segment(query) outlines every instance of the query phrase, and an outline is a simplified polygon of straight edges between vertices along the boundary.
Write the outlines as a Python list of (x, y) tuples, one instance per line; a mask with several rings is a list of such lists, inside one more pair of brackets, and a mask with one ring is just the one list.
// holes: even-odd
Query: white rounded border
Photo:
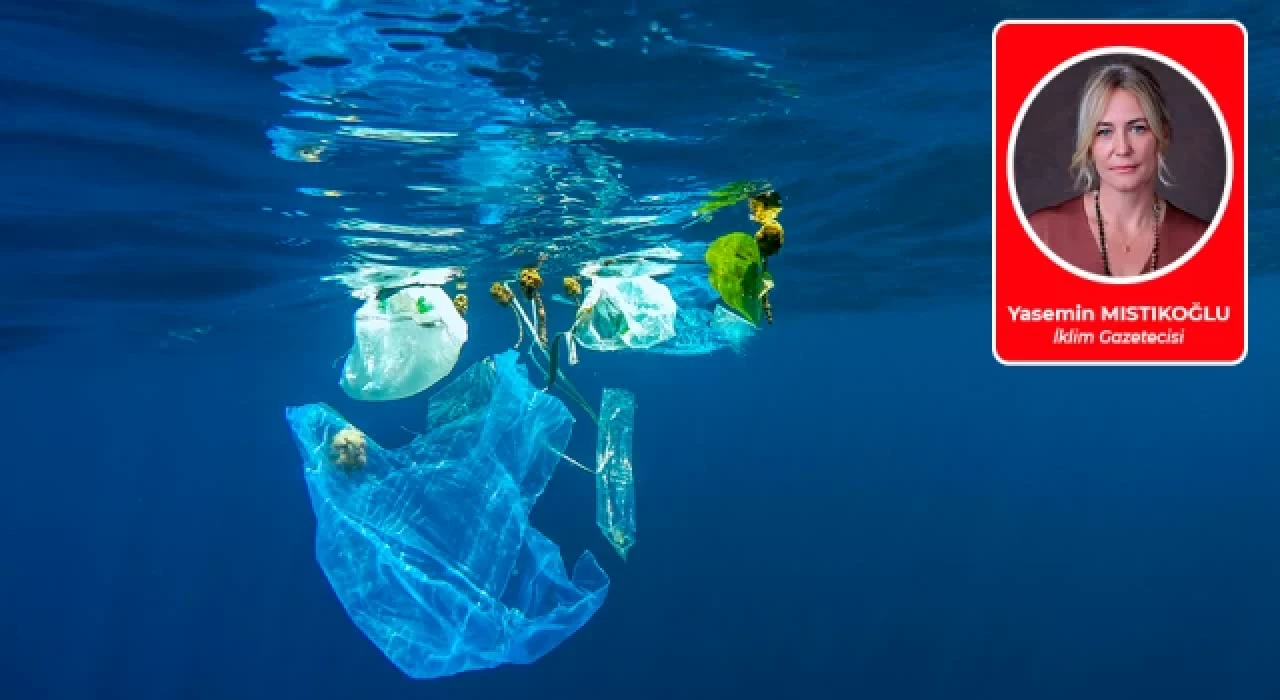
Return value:
[[(1089, 50), (1068, 58), (1049, 72), (1037, 83), (1024, 100), (1012, 126), (1007, 147), (1006, 179), (1012, 205), (1024, 231), (1038, 248), (1062, 269), (1080, 278), (1099, 283), (1121, 285), (1139, 284), (1157, 279), (1174, 271), (1196, 256), (1216, 231), (1225, 213), (1234, 184), (1234, 158), (1231, 135), (1224, 116), (1216, 100), (1196, 76), (1179, 63), (1159, 53), (1143, 48), (1124, 46), (1109, 46)], [(1108, 55), (1137, 55), (1163, 64), (1177, 71), (1194, 86), (1208, 105), (1216, 118), (1224, 145), (1226, 171), (1223, 193), (1215, 215), (1205, 232), (1190, 250), (1170, 265), (1150, 273), (1129, 277), (1109, 277), (1082, 270), (1068, 263), (1054, 252), (1035, 234), (1023, 209), (1017, 193), (1014, 165), (1017, 141), (1024, 118), (1032, 104), (1046, 86), (1069, 68), (1089, 59)]]

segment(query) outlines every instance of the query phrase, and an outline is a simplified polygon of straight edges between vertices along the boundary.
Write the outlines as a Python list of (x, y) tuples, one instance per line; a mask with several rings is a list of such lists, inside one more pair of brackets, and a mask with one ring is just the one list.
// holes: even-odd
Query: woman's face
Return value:
[(1102, 183), (1116, 190), (1129, 191), (1151, 186), (1158, 172), (1158, 143), (1138, 100), (1131, 92), (1117, 87), (1111, 93), (1095, 131), (1092, 153)]

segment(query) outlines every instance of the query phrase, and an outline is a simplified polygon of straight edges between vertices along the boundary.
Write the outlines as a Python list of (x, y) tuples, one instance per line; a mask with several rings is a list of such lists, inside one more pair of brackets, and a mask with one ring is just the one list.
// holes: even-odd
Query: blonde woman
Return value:
[(1148, 70), (1132, 63), (1122, 62), (1103, 66), (1087, 79), (1079, 106), (1075, 150), (1070, 166), (1083, 193), (1059, 204), (1040, 209), (1027, 218), (1035, 234), (1058, 256), (1077, 269), (1103, 276), (1126, 277), (1147, 274), (1172, 263), (1190, 250), (1205, 232), (1209, 224), (1157, 195), (1156, 183), (1173, 184), (1165, 161), (1173, 132), (1160, 84)]

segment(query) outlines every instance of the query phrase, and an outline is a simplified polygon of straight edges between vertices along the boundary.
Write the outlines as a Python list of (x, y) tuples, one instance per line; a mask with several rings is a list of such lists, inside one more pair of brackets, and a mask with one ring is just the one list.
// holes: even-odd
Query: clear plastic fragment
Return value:
[(635, 395), (628, 390), (605, 388), (602, 395), (597, 446), (597, 526), (624, 561), (636, 540), (636, 518), (635, 495), (632, 464), (632, 451), (635, 404)]

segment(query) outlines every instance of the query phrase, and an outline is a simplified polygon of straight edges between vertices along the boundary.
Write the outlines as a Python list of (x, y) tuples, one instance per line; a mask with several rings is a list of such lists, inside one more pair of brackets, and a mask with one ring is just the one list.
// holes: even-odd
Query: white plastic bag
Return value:
[(448, 375), (457, 363), (461, 349), (468, 336), (468, 326), (445, 291), (436, 286), (416, 286), (403, 289), (383, 301), (370, 297), (354, 316), (354, 342), (345, 362), (340, 383), (344, 391), (355, 400), (386, 401), (409, 397), (427, 389)]
[(595, 277), (582, 303), (581, 319), (575, 324), (574, 339), (585, 348), (599, 351), (641, 350), (650, 348), (675, 337), (675, 321), (678, 308), (669, 289), (661, 283), (648, 276), (630, 276), (626, 277)]

